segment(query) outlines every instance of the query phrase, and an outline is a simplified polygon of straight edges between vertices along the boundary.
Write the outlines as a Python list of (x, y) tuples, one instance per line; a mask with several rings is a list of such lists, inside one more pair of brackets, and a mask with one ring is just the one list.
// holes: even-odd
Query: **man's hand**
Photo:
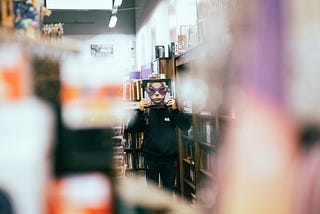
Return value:
[(151, 106), (151, 103), (147, 102), (148, 101), (144, 98), (142, 98), (140, 102), (139, 110), (144, 111), (145, 108)]
[(173, 110), (177, 109), (176, 101), (175, 100), (173, 96), (170, 96), (170, 97), (167, 103), (166, 104), (167, 106), (171, 106)]

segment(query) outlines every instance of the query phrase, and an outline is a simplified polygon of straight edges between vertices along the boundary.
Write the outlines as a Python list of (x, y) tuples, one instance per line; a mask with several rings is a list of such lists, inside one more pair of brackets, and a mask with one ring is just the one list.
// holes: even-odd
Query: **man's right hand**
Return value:
[(142, 98), (140, 102), (139, 110), (144, 111), (145, 108), (151, 106), (151, 103), (147, 102), (148, 101), (144, 98)]

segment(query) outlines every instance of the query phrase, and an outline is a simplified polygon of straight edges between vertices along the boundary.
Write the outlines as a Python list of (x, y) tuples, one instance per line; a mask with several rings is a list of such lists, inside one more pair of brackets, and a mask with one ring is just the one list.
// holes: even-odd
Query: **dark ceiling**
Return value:
[(44, 18), (43, 22), (44, 24), (57, 23), (64, 23), (64, 35), (86, 35), (109, 34), (135, 34), (139, 30), (151, 13), (160, 0), (123, 0), (122, 4), (119, 8), (117, 12), (117, 16), (118, 20), (115, 28), (108, 28), (108, 23), (112, 14), (112, 12), (108, 10), (90, 10), (86, 11), (80, 10), (52, 10), (51, 16)]

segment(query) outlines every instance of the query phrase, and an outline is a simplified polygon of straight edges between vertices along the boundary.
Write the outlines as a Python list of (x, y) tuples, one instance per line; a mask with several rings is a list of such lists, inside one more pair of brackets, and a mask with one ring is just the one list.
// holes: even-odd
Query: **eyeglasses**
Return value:
[(168, 91), (169, 90), (168, 86), (163, 86), (158, 88), (150, 87), (146, 87), (145, 89), (150, 96), (151, 94), (151, 96), (155, 94), (156, 91), (162, 95), (165, 95)]

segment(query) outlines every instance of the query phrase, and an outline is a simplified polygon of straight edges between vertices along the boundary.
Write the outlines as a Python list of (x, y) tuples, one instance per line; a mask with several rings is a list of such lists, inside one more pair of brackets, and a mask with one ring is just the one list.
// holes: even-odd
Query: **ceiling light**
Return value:
[[(46, 5), (46, 8), (54, 10), (60, 10), (58, 9), (67, 10), (111, 10), (113, 7), (113, 0), (89, 0), (91, 1), (85, 0), (47, 0), (45, 1)], [(36, 1), (38, 2), (44, 2), (42, 1)], [(34, 2), (36, 2), (35, 1), (31, 1)]]
[(115, 27), (117, 22), (117, 18), (116, 15), (112, 15), (110, 19), (109, 23), (108, 27), (109, 25), (109, 28), (114, 28)]
[(114, 0), (114, 7), (116, 8), (121, 6), (122, 2), (122, 0)]

